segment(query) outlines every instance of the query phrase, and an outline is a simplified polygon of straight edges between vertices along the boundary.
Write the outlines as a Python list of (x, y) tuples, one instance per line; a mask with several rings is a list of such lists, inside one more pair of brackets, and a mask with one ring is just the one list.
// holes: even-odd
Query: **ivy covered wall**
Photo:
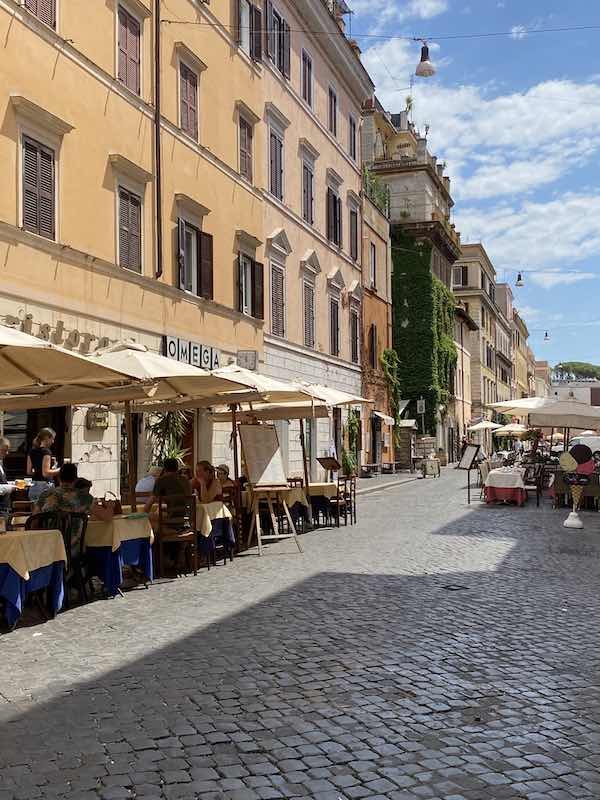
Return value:
[(420, 420), (416, 413), (416, 400), (422, 396), (426, 402), (425, 428), (428, 434), (435, 435), (437, 424), (437, 412), (441, 404), (446, 407), (451, 398), (450, 385), (452, 371), (457, 361), (457, 351), (453, 336), (455, 299), (451, 291), (432, 274), (431, 267), (432, 243), (427, 241), (419, 241), (395, 224), (392, 228), (392, 256), (393, 264), (392, 287), (393, 317), (393, 345), (399, 356), (398, 376), (402, 398), (410, 401), (409, 412), (404, 416)]

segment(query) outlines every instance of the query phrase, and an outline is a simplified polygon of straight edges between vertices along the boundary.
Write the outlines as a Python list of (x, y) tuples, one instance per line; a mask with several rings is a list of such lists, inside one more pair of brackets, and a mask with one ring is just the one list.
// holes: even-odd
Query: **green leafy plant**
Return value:
[(352, 453), (348, 451), (344, 448), (341, 454), (341, 462), (342, 470), (343, 474), (347, 476), (351, 476), (356, 474), (357, 463), (356, 456)]
[(393, 266), (392, 283), (393, 315), (393, 348), (403, 356), (398, 363), (398, 377), (404, 399), (409, 399), (411, 416), (416, 417), (416, 400), (422, 396), (425, 400), (425, 432), (435, 436), (439, 407), (448, 405), (452, 398), (451, 377), (457, 362), (458, 354), (454, 338), (454, 322), (455, 300), (453, 294), (431, 271), (432, 243), (426, 240), (418, 240), (398, 224), (392, 227), (392, 246)]
[(390, 209), (390, 194), (389, 187), (370, 171), (366, 165), (363, 168), (363, 187), (366, 195), (379, 209), (386, 217), (389, 217)]
[(401, 387), (398, 376), (399, 364), (399, 360), (397, 352), (392, 348), (386, 348), (379, 357), (387, 387), (390, 406), (391, 414), (395, 422), (394, 431), (394, 440), (396, 444), (399, 444)]
[(348, 410), (347, 426), (348, 444), (350, 454), (354, 456), (356, 464), (358, 461), (358, 455), (360, 448), (359, 436), (360, 434), (360, 412), (353, 409)]
[(182, 447), (183, 438), (185, 434), (188, 416), (187, 411), (177, 410), (158, 414), (152, 416), (147, 428), (152, 444), (153, 459), (154, 463), (161, 463), (167, 458), (175, 458), (182, 466), (185, 458), (190, 451)]

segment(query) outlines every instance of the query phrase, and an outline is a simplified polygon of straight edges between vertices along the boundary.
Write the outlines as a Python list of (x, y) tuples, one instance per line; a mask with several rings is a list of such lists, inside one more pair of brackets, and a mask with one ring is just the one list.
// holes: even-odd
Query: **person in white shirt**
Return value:
[(136, 494), (151, 494), (154, 488), (155, 481), (162, 475), (162, 468), (159, 466), (151, 466), (146, 475), (137, 482), (135, 489)]
[(11, 507), (11, 496), (15, 488), (14, 484), (9, 484), (4, 467), (4, 458), (7, 456), (10, 449), (10, 441), (4, 437), (0, 437), (0, 515), (6, 519), (10, 515)]

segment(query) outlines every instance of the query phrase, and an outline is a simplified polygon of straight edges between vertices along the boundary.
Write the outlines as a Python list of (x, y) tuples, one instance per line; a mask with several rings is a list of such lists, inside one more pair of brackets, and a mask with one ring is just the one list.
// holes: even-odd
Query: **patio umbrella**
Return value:
[(585, 428), (590, 427), (590, 422), (594, 422), (600, 428), (600, 408), (573, 400), (549, 400), (547, 403), (529, 412), (529, 424), (533, 427), (542, 427)]
[(484, 420), (468, 428), (469, 432), (476, 432), (488, 430), (494, 430), (503, 427), (500, 425), (487, 420)]
[(527, 427), (518, 423), (510, 423), (510, 424), (494, 429), (493, 434), (495, 436), (503, 436), (514, 437), (518, 438), (527, 433), (528, 429)]
[(525, 398), (517, 399), (506, 401), (502, 401), (490, 404), (488, 404), (488, 407), (509, 415), (523, 416), (533, 410), (543, 407), (547, 404), (555, 401), (546, 397), (529, 397)]
[(595, 436), (597, 435), (595, 430), (591, 430), (587, 429), (589, 430), (584, 430), (577, 434), (577, 436)]
[(0, 325), (0, 393), (15, 393), (25, 390), (31, 389), (40, 394), (46, 389), (76, 384), (82, 387), (98, 387), (130, 383), (129, 377), (116, 368), (98, 363), (91, 358), (64, 349), (46, 341), (6, 326)]
[[(327, 418), (329, 414), (329, 407), (325, 404), (308, 401), (299, 403), (253, 403), (250, 410), (245, 403), (242, 409), (237, 412), (239, 422), (250, 421), (254, 419), (265, 421), (285, 420), (313, 418)], [(230, 418), (230, 411), (216, 410), (209, 415), (209, 419), (214, 422), (227, 422)]]

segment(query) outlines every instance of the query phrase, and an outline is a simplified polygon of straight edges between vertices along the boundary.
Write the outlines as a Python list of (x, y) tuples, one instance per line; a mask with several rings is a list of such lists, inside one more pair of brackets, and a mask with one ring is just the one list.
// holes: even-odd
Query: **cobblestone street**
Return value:
[(262, 560), (253, 553), (210, 571), (62, 613), (53, 623), (22, 628), (0, 638), (0, 799), (66, 798), (70, 800), (188, 798), (243, 800), (304, 797), (319, 800), (414, 800), (487, 800), (491, 798), (600, 798), (600, 632), (600, 517), (587, 513), (585, 531), (563, 530), (564, 509), (554, 512), (546, 499), (542, 508), (466, 506), (465, 474), (445, 469), (441, 480), (418, 481), (359, 497), (358, 526), (305, 534), (303, 556), (289, 540), (270, 547)]

